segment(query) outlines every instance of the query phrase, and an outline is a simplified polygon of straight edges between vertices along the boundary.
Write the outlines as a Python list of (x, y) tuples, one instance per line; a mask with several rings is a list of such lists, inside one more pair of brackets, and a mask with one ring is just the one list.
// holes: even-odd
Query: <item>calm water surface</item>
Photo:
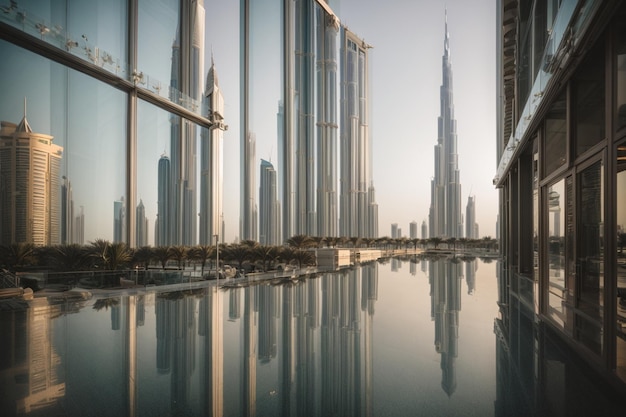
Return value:
[[(0, 395), (3, 415), (140, 416), (282, 416), (503, 416), (502, 398), (507, 387), (497, 387), (496, 357), (497, 343), (493, 320), (498, 316), (496, 262), (426, 261), (419, 263), (392, 260), (385, 264), (376, 263), (294, 281), (268, 282), (246, 287), (228, 288), (202, 287), (178, 291), (153, 288), (128, 293), (95, 293), (89, 300), (71, 301), (36, 299), (26, 308), (0, 312), (2, 354)], [(525, 400), (517, 397), (515, 410), (525, 410)]]

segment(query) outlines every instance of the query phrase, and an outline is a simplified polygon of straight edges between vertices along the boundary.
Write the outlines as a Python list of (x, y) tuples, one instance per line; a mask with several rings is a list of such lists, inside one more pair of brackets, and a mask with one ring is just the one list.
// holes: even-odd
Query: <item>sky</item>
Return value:
[[(444, 1), (422, 0), (342, 0), (331, 4), (342, 23), (373, 47), (370, 51), (370, 75), (372, 108), (370, 133), (373, 139), (373, 177), (379, 211), (379, 236), (391, 236), (391, 223), (397, 223), (404, 235), (409, 236), (409, 222), (417, 221), (419, 234), (422, 221), (427, 221), (430, 202), (430, 181), (433, 174), (434, 149), (437, 139), (437, 119), (439, 115), (439, 91), (442, 81), (442, 62), (446, 8), (453, 75), (453, 91), (464, 216), (468, 195), (475, 196), (477, 221), (480, 235), (495, 237), (498, 208), (498, 192), (491, 183), (497, 169), (496, 151), (495, 6), (494, 0), (450, 0)], [(219, 18), (213, 25), (207, 24), (207, 48), (212, 48), (225, 102), (225, 117), (230, 129), (224, 133), (224, 186), (225, 241), (233, 241), (239, 234), (239, 17), (238, 2), (212, 2), (206, 4), (208, 16), (211, 7)], [(257, 136), (257, 159), (276, 159), (276, 139)]]

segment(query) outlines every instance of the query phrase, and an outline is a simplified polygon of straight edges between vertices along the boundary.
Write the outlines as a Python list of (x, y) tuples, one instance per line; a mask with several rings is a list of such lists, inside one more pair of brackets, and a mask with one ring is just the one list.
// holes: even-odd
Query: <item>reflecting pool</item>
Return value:
[[(464, 258), (422, 261), (415, 260), (376, 262), (336, 272), (217, 289), (212, 281), (181, 287), (132, 289), (121, 292), (95, 292), (88, 298), (62, 296), (3, 305), (0, 314), (0, 415), (134, 416), (459, 416), (576, 415), (575, 410), (544, 405), (546, 397), (537, 393), (542, 358), (531, 354), (528, 363), (506, 359), (510, 349), (493, 325), (498, 316), (497, 261)], [(558, 382), (563, 360), (553, 354), (549, 357), (554, 383)], [(551, 385), (552, 392), (561, 393), (560, 402), (570, 394)], [(515, 366), (523, 368), (521, 383), (516, 381)], [(604, 401), (599, 392), (591, 401)], [(601, 410), (613, 412), (610, 404)]]

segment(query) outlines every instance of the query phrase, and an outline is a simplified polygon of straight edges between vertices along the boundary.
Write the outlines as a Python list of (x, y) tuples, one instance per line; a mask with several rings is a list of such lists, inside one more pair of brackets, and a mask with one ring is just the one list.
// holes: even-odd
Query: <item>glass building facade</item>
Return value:
[(0, 119), (14, 125), (26, 117), (33, 132), (52, 137), (54, 145), (62, 149), (59, 167), (51, 186), (58, 187), (57, 217), (54, 243), (84, 243), (98, 239), (125, 241), (128, 245), (197, 244), (200, 236), (198, 216), (201, 198), (201, 138), (211, 138), (208, 130), (216, 120), (209, 114), (209, 100), (204, 96), (205, 66), (204, 48), (206, 19), (205, 4), (202, 0), (131, 0), (62, 2), (42, 0), (24, 3), (6, 2), (0, 15), (1, 92)]
[[(623, 1), (519, 1), (500, 0), (498, 4), (498, 132), (497, 143), (498, 165), (494, 183), (500, 190), (500, 234), (504, 267), (499, 278), (501, 318), (497, 320), (498, 333), (507, 339), (524, 364), (530, 366), (542, 342), (524, 346), (515, 345), (521, 333), (544, 327), (561, 336), (568, 346), (604, 378), (623, 391), (626, 387), (626, 181), (626, 33), (626, 5)], [(538, 366), (534, 377), (544, 381), (555, 376), (546, 366)]]

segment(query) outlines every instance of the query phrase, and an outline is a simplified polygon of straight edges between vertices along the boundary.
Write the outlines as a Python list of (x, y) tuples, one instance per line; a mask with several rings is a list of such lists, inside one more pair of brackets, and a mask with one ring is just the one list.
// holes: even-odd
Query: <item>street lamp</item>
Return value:
[(216, 245), (216, 274), (217, 284), (219, 287), (219, 234), (215, 234), (214, 237), (215, 237)]

